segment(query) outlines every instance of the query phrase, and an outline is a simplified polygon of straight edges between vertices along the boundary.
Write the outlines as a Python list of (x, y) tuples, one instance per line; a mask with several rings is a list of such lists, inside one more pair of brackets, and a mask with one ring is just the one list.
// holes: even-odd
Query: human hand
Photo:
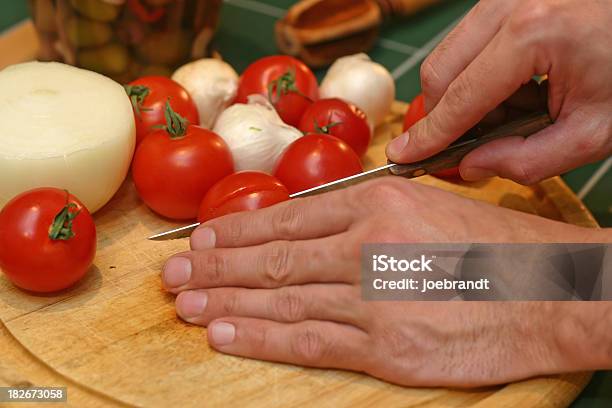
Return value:
[[(484, 0), (479, 2), (428, 57), (421, 66), (421, 81), (428, 115), (387, 146), (387, 156), (397, 163), (408, 163), (426, 158), (442, 150), (496, 108), (535, 75), (548, 74), (548, 110), (556, 124), (526, 139), (518, 136), (493, 141), (469, 153), (462, 161), (459, 168), (462, 177), (467, 180), (476, 180), (496, 175), (514, 180), (523, 184), (532, 184), (545, 178), (560, 174), (578, 166), (605, 158), (612, 153), (612, 54), (609, 46), (612, 42), (612, 9), (608, 2), (595, 0)], [(533, 98), (528, 88), (520, 97)]]
[[(540, 303), (402, 302), (367, 302), (362, 300), (360, 286), (360, 249), (363, 242), (552, 242), (601, 241), (600, 231), (581, 228), (499, 208), (406, 180), (391, 177), (323, 195), (288, 201), (262, 210), (233, 214), (207, 222), (198, 228), (191, 237), (191, 251), (175, 255), (164, 265), (163, 280), (166, 290), (177, 294), (176, 307), (178, 315), (190, 323), (207, 326), (210, 345), (222, 352), (247, 357), (309, 366), (337, 368), (360, 371), (397, 384), (431, 386), (473, 386), (505, 382), (534, 375), (580, 369), (587, 362), (573, 358), (573, 343), (558, 337), (556, 327), (565, 327), (561, 309)], [(579, 337), (578, 329), (571, 333)]]

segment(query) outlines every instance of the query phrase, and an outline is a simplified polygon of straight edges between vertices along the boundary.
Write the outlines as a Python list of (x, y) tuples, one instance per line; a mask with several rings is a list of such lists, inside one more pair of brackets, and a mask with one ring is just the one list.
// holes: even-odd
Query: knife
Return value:
[[(471, 129), (444, 150), (424, 160), (408, 164), (400, 164), (389, 162), (385, 165), (374, 169), (291, 194), (290, 198), (304, 197), (344, 188), (372, 179), (389, 175), (400, 176), (406, 178), (412, 178), (434, 173), (455, 167), (459, 164), (463, 157), (476, 148), (491, 141), (510, 136), (518, 136), (527, 137), (545, 128), (553, 123), (547, 112), (537, 112), (528, 114), (491, 130), (487, 130), (478, 126)], [(187, 237), (201, 223), (196, 223), (150, 236), (149, 240), (160, 241)]]

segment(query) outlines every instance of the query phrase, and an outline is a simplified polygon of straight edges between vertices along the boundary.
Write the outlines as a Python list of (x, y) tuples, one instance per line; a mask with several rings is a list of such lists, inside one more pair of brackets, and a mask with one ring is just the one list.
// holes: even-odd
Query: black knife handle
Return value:
[(547, 112), (534, 112), (495, 128), (493, 130), (483, 133), (481, 129), (477, 128), (472, 129), (463, 136), (458, 141), (439, 153), (421, 161), (407, 164), (398, 164), (390, 168), (391, 174), (409, 178), (430, 174), (458, 166), (463, 157), (476, 148), (491, 141), (505, 137), (512, 136), (517, 136), (528, 137), (554, 123)]

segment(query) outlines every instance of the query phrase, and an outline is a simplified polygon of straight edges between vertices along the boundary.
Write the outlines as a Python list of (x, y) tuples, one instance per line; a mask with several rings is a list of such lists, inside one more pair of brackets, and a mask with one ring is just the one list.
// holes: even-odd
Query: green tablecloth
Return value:
[[(435, 45), (477, 0), (453, 0), (431, 8), (414, 17), (388, 23), (383, 29), (377, 46), (370, 52), (370, 56), (387, 67), (396, 77), (398, 99), (409, 101), (419, 92), (419, 67), (423, 59)], [(240, 72), (252, 61), (264, 55), (277, 53), (272, 29), (274, 21), (295, 1), (289, 0), (225, 0), (219, 31), (215, 39), (216, 45), (226, 59)], [(610, 163), (600, 162), (573, 171), (562, 176), (568, 184), (576, 193), (582, 193), (584, 202), (596, 217), (602, 226), (612, 226), (612, 171), (604, 171)], [(574, 404), (573, 407), (602, 407), (612, 406), (612, 372), (599, 372)], [(0, 2), (0, 32), (27, 17), (26, 0), (6, 0)], [(320, 78), (324, 72), (320, 71), (316, 73)]]

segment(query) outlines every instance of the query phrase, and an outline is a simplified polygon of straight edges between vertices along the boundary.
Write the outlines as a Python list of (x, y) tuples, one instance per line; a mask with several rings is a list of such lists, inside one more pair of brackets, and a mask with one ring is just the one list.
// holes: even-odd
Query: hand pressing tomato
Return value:
[(210, 187), (234, 171), (233, 160), (228, 147), (221, 137), (213, 132), (194, 125), (189, 125), (186, 120), (171, 108), (170, 103), (166, 102), (166, 114), (169, 120), (164, 129), (157, 130), (147, 136), (136, 150), (132, 166), (132, 175), (137, 191), (147, 206), (157, 213), (168, 218), (180, 220), (196, 218), (201, 201)]
[(84, 276), (92, 263), (96, 252), (96, 229), (92, 218), (86, 207), (75, 197), (64, 190), (53, 188), (39, 188), (20, 194), (7, 203), (0, 213), (0, 268), (15, 285), (23, 289), (41, 293), (58, 291), (70, 287)]
[(364, 171), (358, 156), (345, 142), (334, 136), (319, 134), (308, 134), (298, 139), (289, 146), (280, 157), (273, 174), (287, 187), (290, 193), (294, 193), (359, 173)]
[(345, 142), (356, 152), (359, 157), (363, 156), (367, 150), (371, 139), (371, 133), (365, 113), (354, 105), (337, 98), (322, 99), (315, 102), (305, 111), (300, 122), (299, 129), (305, 133), (322, 133), (332, 135), (337, 137)]
[(178, 83), (166, 77), (160, 76), (146, 76), (136, 80), (125, 86), (126, 92), (130, 98), (134, 111), (136, 127), (136, 141), (137, 145), (143, 140), (145, 136), (167, 123), (164, 115), (166, 103), (170, 99), (173, 108), (177, 113), (185, 118), (190, 124), (199, 125), (199, 117), (196, 105), (186, 90)]
[(316, 78), (312, 72), (304, 63), (290, 56), (279, 55), (261, 58), (247, 67), (240, 78), (236, 99), (236, 103), (246, 103), (249, 95), (258, 94), (266, 96), (273, 105), (284, 122), (292, 126), (297, 127), (304, 112), (313, 101), (318, 99), (319, 92)]
[[(424, 95), (421, 93), (415, 97), (409, 106), (409, 108), (404, 117), (403, 130), (405, 132), (416, 123), (420, 120), (426, 116), (424, 104)], [(442, 178), (460, 178), (458, 167), (454, 167), (454, 168), (443, 170), (433, 174), (435, 176)]]
[(199, 210), (198, 221), (202, 222), (228, 214), (237, 212), (253, 210), (268, 207), (289, 199), (289, 194), (285, 186), (273, 176), (262, 172), (254, 171), (243, 171), (228, 176), (218, 182), (206, 193)]

